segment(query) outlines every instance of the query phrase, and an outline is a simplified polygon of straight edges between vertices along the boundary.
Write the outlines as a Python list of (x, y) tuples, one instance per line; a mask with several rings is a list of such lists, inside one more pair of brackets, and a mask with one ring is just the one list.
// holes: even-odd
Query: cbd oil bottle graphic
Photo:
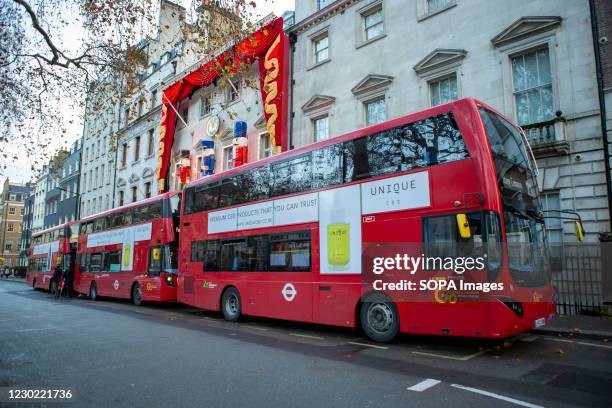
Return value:
[(125, 244), (125, 246), (123, 262), (124, 267), (128, 267), (130, 263), (131, 251), (131, 245), (129, 244)]
[(349, 265), (350, 259), (350, 225), (347, 221), (345, 211), (344, 209), (332, 210), (330, 223), (327, 227), (328, 258), (328, 262), (331, 268), (341, 270), (345, 269)]

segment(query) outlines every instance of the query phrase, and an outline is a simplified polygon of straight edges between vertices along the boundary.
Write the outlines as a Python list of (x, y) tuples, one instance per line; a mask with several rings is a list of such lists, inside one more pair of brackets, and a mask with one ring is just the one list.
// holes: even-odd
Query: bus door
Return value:
[(303, 230), (271, 234), (269, 238), (269, 263), (270, 273), (268, 299), (269, 313), (276, 318), (308, 322), (313, 322), (313, 304), (312, 299), (314, 275), (312, 267), (312, 252), (311, 230)]
[(158, 246), (153, 246), (148, 249), (148, 254), (147, 271), (146, 275), (142, 281), (141, 293), (144, 300), (154, 298), (155, 294), (160, 292), (162, 283), (160, 276), (163, 269), (163, 245), (156, 245)]

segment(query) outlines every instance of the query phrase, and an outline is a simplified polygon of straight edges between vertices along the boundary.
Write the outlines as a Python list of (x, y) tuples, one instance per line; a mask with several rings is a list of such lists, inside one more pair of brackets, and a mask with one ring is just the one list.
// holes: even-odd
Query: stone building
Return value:
[(164, 85), (191, 61), (185, 49), (185, 42), (181, 28), (185, 23), (186, 10), (182, 7), (166, 0), (162, 0), (159, 19), (157, 37), (143, 41), (138, 45), (146, 53), (148, 62), (146, 71), (142, 73), (138, 87), (130, 98), (122, 101), (121, 119), (117, 133), (117, 167), (115, 183), (114, 205), (119, 206), (147, 198), (158, 193), (157, 180), (155, 176), (159, 138), (159, 126), (161, 114), (161, 93)]
[(33, 210), (34, 198), (34, 189), (31, 188), (30, 192), (24, 196), (24, 214), (22, 218), (22, 223), (21, 242), (18, 262), (18, 266), (27, 267), (28, 263), (28, 256), (27, 251), (29, 247), (32, 233)]
[(121, 89), (119, 76), (112, 73), (96, 84), (96, 90), (87, 94), (83, 135), (81, 141), (81, 155), (79, 175), (79, 213), (81, 217), (107, 210), (113, 207), (112, 201), (115, 172), (116, 150), (114, 140), (119, 121), (120, 109), (117, 96)]
[(24, 213), (24, 200), (30, 191), (30, 186), (13, 183), (7, 178), (4, 183), (0, 200), (0, 272), (7, 272), (12, 273), (17, 265), (21, 247), (21, 240), (22, 220)]
[[(290, 125), (292, 145), (296, 147), (462, 97), (474, 97), (490, 105), (523, 127), (529, 137), (540, 168), (539, 179), (545, 210), (577, 210), (583, 219), (588, 242), (597, 240), (599, 232), (610, 231), (610, 223), (594, 51), (588, 0), (530, 1), (494, 2), (483, 0), (419, 0), (407, 2), (402, 0), (306, 0), (296, 2), (295, 23), (287, 32), (294, 37), (292, 102), (294, 118)], [(553, 220), (546, 224), (550, 242), (575, 241), (572, 224)]]

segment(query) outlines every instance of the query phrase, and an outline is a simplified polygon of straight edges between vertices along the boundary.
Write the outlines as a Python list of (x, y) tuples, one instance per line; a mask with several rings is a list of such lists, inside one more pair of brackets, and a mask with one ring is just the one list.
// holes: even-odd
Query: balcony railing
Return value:
[(551, 120), (525, 125), (522, 126), (526, 136), (530, 143), (535, 155), (540, 157), (557, 154), (567, 154), (569, 151), (569, 144), (566, 139), (564, 126), (566, 121), (559, 110), (555, 118)]

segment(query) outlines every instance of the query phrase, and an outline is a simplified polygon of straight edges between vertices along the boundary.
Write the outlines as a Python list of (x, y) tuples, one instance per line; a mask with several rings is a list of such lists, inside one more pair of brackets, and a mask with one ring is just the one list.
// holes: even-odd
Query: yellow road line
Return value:
[(411, 352), (414, 354), (432, 357), (436, 357), (441, 358), (454, 360), (459, 361), (467, 361), (488, 352), (488, 350), (482, 350), (480, 351), (467, 356), (456, 356), (441, 354), (423, 352), (415, 351)]

